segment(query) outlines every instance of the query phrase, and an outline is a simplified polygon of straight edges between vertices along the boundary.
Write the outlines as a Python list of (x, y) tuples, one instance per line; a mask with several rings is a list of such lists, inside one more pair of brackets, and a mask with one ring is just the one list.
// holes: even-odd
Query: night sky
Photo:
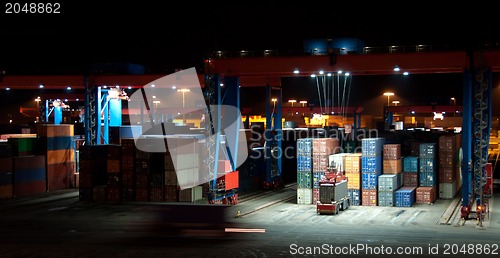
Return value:
[[(194, 2), (122, 1), (110, 1), (106, 4), (96, 1), (70, 1), (62, 3), (61, 14), (5, 14), (5, 7), (2, 1), (0, 20), (0, 69), (9, 74), (83, 74), (92, 63), (111, 62), (124, 62), (144, 65), (148, 73), (172, 73), (177, 68), (197, 67), (202, 72), (202, 60), (210, 51), (223, 50), (303, 49), (304, 39), (360, 38), (369, 46), (407, 45), (428, 44), (463, 49), (469, 46), (477, 49), (498, 46), (500, 39), (500, 20), (493, 12), (493, 8), (474, 0), (474, 5), (446, 4), (433, 1), (417, 1), (405, 6), (399, 1), (389, 1), (367, 4), (360, 2), (320, 1), (281, 4), (276, 1), (261, 2), (257, 1), (233, 3), (226, 5), (210, 1)], [(406, 78), (386, 76), (360, 76), (352, 78), (352, 105), (364, 105), (377, 100), (386, 89), (397, 91), (401, 100), (411, 104), (449, 103), (449, 97), (455, 97), (460, 101), (462, 79), (460, 75), (412, 75)], [(314, 100), (315, 87), (310, 91), (300, 90), (308, 82), (284, 79), (284, 98), (299, 98), (297, 94), (309, 94), (308, 98)], [(264, 89), (251, 89), (257, 94)], [(249, 103), (242, 96), (242, 103)]]

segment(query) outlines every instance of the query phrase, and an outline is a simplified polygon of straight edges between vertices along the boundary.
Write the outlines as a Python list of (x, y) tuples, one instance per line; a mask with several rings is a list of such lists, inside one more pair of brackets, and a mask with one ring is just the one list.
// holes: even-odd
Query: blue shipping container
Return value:
[(362, 149), (362, 155), (365, 156), (382, 156), (383, 154), (383, 146), (385, 143), (385, 139), (383, 138), (364, 138), (361, 145)]
[(436, 163), (436, 159), (424, 158), (420, 158), (419, 167), (420, 167), (419, 172), (428, 172), (437, 173), (438, 171), (437, 165)]
[(418, 172), (419, 170), (419, 157), (417, 156), (408, 156), (403, 158), (403, 172)]
[(395, 192), (396, 206), (397, 207), (411, 207), (414, 205), (416, 196), (416, 188), (414, 187), (402, 187)]
[(362, 189), (369, 190), (377, 190), (379, 174), (371, 173), (363, 173), (361, 174), (362, 178)]
[(311, 156), (312, 154), (312, 138), (299, 138), (301, 139), (297, 139), (297, 155), (307, 156)]
[(373, 173), (381, 174), (382, 172), (382, 168), (383, 160), (381, 155), (379, 156), (362, 156), (362, 172)]
[(435, 147), (437, 147), (435, 143), (421, 143), (420, 146), (419, 157), (422, 158), (426, 158), (430, 159), (432, 158), (436, 158), (438, 149)]
[(419, 186), (436, 186), (437, 182), (437, 174), (432, 172), (419, 172)]
[(75, 149), (76, 147), (74, 143), (73, 137), (69, 136), (63, 136), (59, 137), (53, 137), (41, 138), (46, 141), (46, 150), (60, 150), (71, 149)]
[(350, 205), (359, 206), (362, 204), (361, 199), (362, 195), (360, 190), (352, 189), (348, 189), (348, 193), (350, 200)]
[(312, 184), (314, 189), (319, 189), (319, 183), (320, 181), (325, 179), (326, 177), (324, 172), (313, 172), (313, 176), (312, 180), (313, 180)]
[(298, 156), (297, 157), (297, 171), (304, 172), (311, 172), (312, 170), (312, 157), (310, 156), (304, 156), (300, 155)]

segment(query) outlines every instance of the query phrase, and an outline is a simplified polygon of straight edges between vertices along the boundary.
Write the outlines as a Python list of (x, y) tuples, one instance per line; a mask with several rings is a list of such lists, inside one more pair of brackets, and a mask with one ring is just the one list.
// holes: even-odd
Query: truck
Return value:
[(346, 210), (350, 206), (350, 202), (348, 192), (347, 179), (338, 182), (334, 181), (325, 181), (319, 182), (319, 193), (320, 197), (316, 204), (316, 208), (317, 214), (328, 214), (333, 215), (337, 214), (341, 211)]

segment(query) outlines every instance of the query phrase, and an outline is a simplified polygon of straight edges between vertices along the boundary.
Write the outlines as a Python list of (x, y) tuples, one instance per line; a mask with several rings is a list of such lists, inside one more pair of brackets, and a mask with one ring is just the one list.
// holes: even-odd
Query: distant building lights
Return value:
[(130, 86), (128, 86), (129, 91), (131, 89), (133, 88)]
[(153, 87), (157, 86), (155, 84), (151, 84), (151, 87), (155, 88)]
[(312, 77), (310, 78), (315, 78), (317, 76), (314, 74), (309, 75)]
[(176, 86), (174, 85), (173, 84), (172, 89), (176, 89)]
[(409, 72), (405, 72), (407, 71), (403, 72), (403, 75), (407, 76), (408, 74), (409, 76)]
[(350, 74), (351, 73), (347, 72), (346, 71), (345, 76), (349, 76)]
[(70, 90), (73, 89), (69, 86), (68, 85), (66, 89), (68, 90)]
[(342, 72), (344, 71), (340, 70), (339, 69), (338, 74), (342, 74)]
[(324, 71), (320, 70), (322, 71), (319, 71), (319, 74), (322, 75), (324, 74)]
[(331, 73), (327, 73), (327, 76), (331, 76), (332, 74)]
[(396, 67), (395, 65), (393, 69), (395, 72), (399, 72), (400, 71), (400, 67), (396, 65)]
[(39, 87), (40, 88), (44, 88), (44, 85), (43, 84), (39, 84), (38, 88)]
[(295, 68), (293, 71), (294, 74), (299, 74), (300, 72), (298, 68)]

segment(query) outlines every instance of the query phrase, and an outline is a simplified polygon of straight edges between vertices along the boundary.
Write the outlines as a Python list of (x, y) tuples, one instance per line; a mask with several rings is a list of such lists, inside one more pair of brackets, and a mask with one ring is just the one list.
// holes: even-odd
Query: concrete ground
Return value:
[[(478, 227), (475, 220), (469, 220), (463, 225), (458, 225), (450, 218), (451, 223), (443, 223), (443, 216), (448, 216), (454, 200), (439, 200), (432, 205), (417, 205), (406, 208), (353, 206), (337, 215), (316, 215), (315, 205), (297, 205), (294, 186), (270, 192), (255, 193), (241, 196), (240, 203), (227, 209), (227, 226), (244, 232), (229, 232), (214, 235), (212, 231), (188, 230), (191, 225), (186, 225), (186, 230), (171, 232), (157, 223), (157, 208), (164, 204), (85, 202), (79, 202), (77, 191), (71, 190), (0, 202), (0, 257), (203, 257), (318, 257), (328, 255), (338, 257), (387, 257), (389, 251), (393, 257), (457, 257), (475, 255), (488, 250), (489, 254), (480, 256), (493, 257), (499, 252), (500, 236), (500, 207), (493, 202), (500, 196), (496, 193), (490, 201), (490, 213), (482, 227)], [(205, 214), (197, 214), (201, 219)]]

